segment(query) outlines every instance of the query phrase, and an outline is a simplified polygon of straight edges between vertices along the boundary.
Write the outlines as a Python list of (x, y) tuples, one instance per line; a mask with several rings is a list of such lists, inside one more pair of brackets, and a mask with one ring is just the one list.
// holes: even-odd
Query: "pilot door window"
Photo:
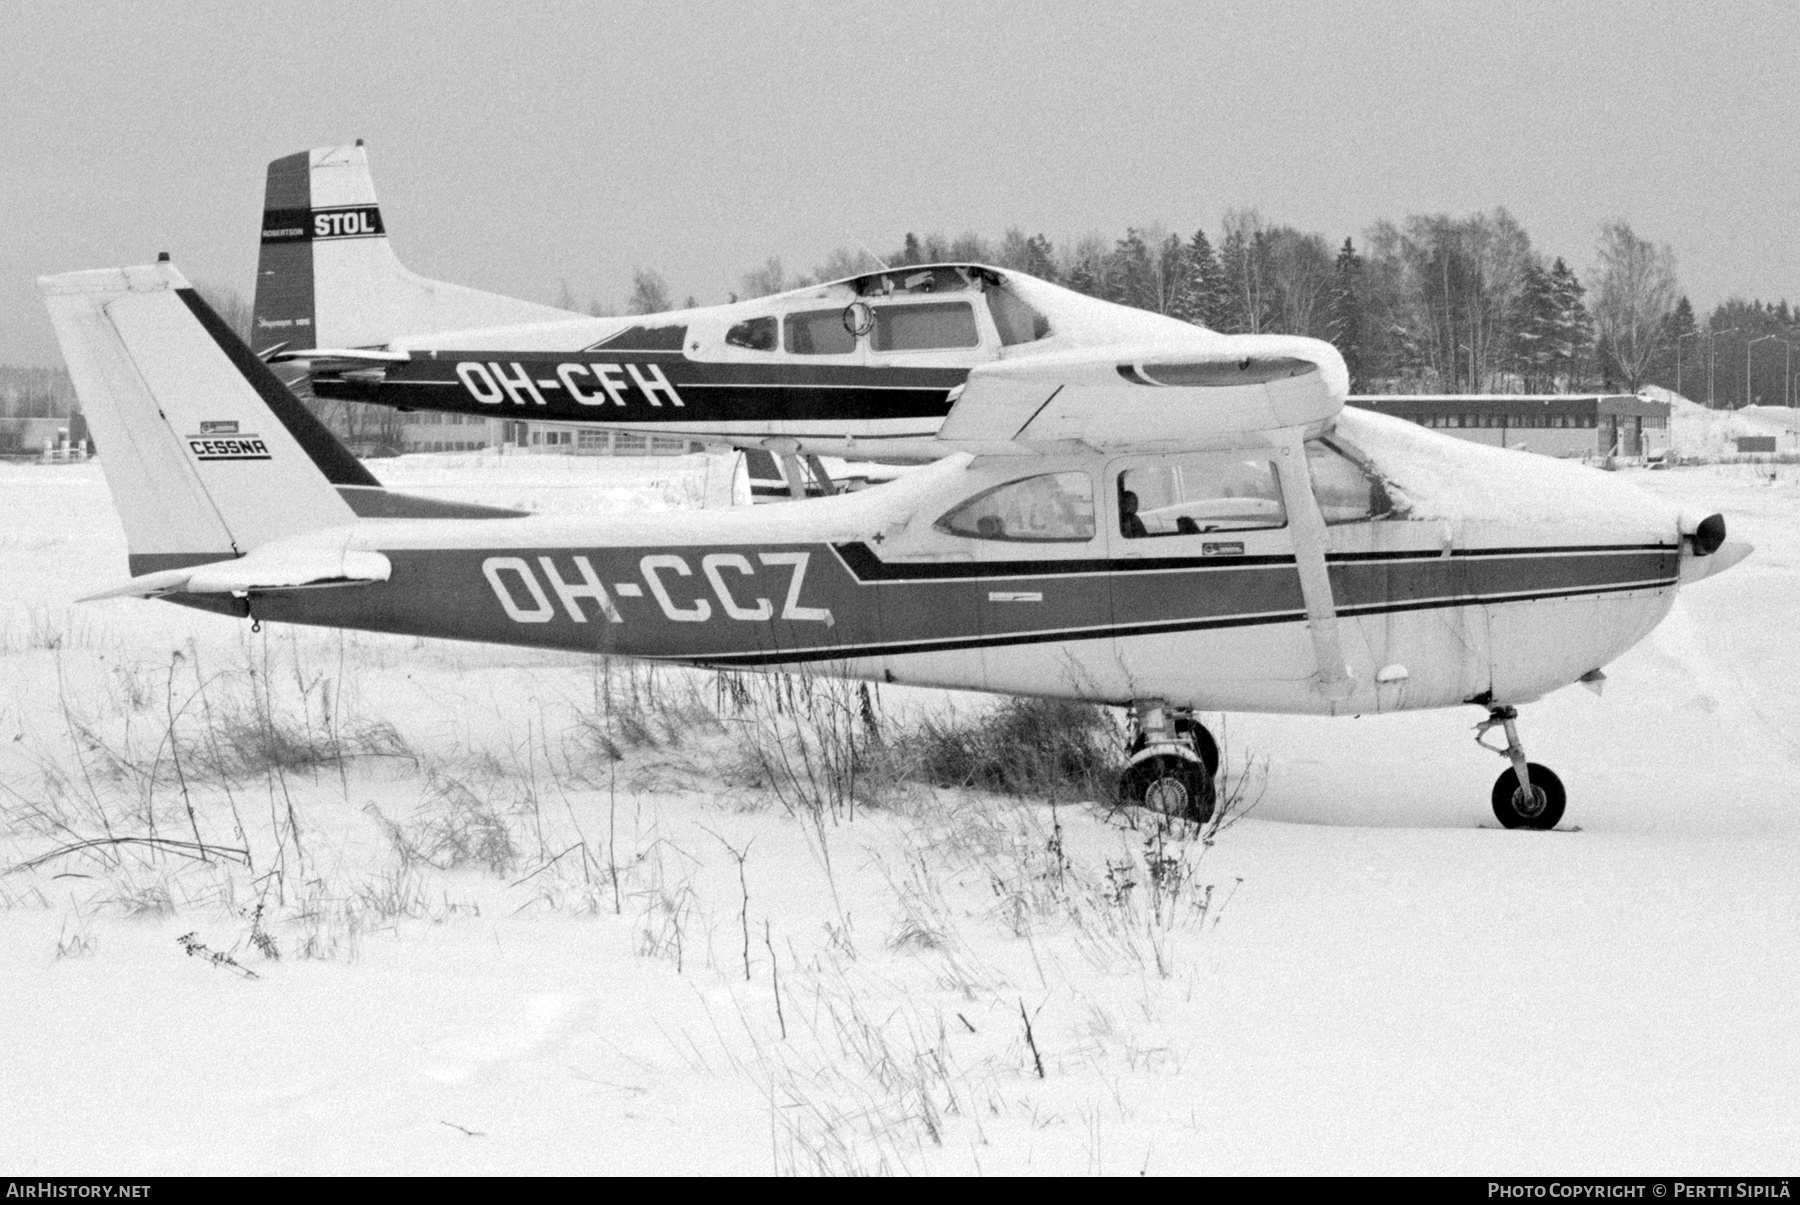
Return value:
[(1125, 539), (1148, 538), (1285, 527), (1287, 519), (1274, 463), (1257, 455), (1215, 454), (1174, 457), (1122, 471), (1118, 480), (1120, 530)]
[(1091, 480), (1084, 472), (1063, 472), (1036, 476), (998, 486), (976, 495), (944, 515), (935, 526), (948, 533), (975, 539), (1024, 542), (1079, 542), (1091, 540), (1096, 532)]

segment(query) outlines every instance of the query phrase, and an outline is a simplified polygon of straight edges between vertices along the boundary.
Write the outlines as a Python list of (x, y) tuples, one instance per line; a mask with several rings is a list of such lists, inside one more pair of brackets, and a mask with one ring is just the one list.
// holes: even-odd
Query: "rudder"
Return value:
[(332, 479), (372, 486), (379, 484), (295, 398), (207, 305), (170, 264), (73, 273), (38, 281), (84, 411), (102, 450), (101, 464), (127, 536), (132, 575), (237, 557), (271, 540), (355, 521)]

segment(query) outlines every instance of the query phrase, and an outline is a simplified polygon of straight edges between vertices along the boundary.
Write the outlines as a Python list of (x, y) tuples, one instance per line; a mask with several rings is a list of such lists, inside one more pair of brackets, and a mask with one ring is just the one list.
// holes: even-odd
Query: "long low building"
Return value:
[(78, 412), (67, 416), (29, 417), (0, 417), (0, 455), (41, 455), (48, 452), (81, 447), (89, 436), (83, 414)]
[(1353, 395), (1347, 399), (1350, 405), (1402, 418), (1472, 441), (1561, 457), (1654, 456), (1668, 450), (1670, 404), (1628, 394), (1466, 395)]

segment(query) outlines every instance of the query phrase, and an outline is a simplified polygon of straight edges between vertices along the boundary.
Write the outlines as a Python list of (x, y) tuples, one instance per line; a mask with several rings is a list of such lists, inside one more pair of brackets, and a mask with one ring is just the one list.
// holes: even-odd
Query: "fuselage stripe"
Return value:
[[(979, 562), (884, 562), (863, 542), (830, 545), (843, 565), (860, 582), (896, 583), (1040, 577), (1072, 577), (1135, 573), (1176, 572), (1221, 572), (1235, 569), (1293, 566), (1296, 558), (1288, 554), (1200, 557), (1084, 558)], [(1441, 551), (1327, 554), (1329, 565), (1375, 565), (1383, 562), (1414, 563), (1421, 561), (1514, 558), (1566, 558), (1576, 556), (1604, 557), (1652, 552), (1677, 553), (1676, 545), (1640, 544), (1456, 550), (1447, 559)], [(1230, 533), (1215, 533), (1217, 539)]]
[[(1068, 629), (1052, 629), (994, 635), (747, 653), (655, 658), (711, 666), (748, 666), (792, 664), (830, 660), (852, 660), (920, 653), (958, 651), (1060, 641), (1084, 641), (1299, 622), (1306, 620), (1304, 611), (1279, 612)], [(1448, 597), (1339, 608), (1336, 614), (1348, 618), (1455, 607), (1492, 605), (1663, 589), (1677, 585), (1679, 578), (1661, 578), (1614, 585), (1492, 595)]]

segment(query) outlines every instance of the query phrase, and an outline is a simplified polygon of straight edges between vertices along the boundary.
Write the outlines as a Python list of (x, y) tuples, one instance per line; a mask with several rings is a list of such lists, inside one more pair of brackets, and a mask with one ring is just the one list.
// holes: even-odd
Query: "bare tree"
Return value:
[(1528, 235), (1503, 208), (1457, 220), (1447, 215), (1412, 215), (1401, 229), (1383, 221), (1369, 231), (1371, 281), (1386, 294), (1377, 307), (1399, 353), (1397, 366), (1404, 374), (1436, 379), (1436, 387), (1449, 392), (1476, 391), (1490, 386), (1509, 344), (1512, 318), (1532, 255)]
[(822, 283), (846, 278), (878, 270), (884, 266), (873, 254), (862, 248), (840, 246), (832, 251), (825, 261), (813, 270), (813, 279)]
[(972, 232), (965, 232), (951, 243), (948, 249), (947, 259), (953, 262), (991, 263), (995, 257), (992, 245), (979, 234)]
[(230, 287), (208, 282), (195, 282), (195, 290), (232, 330), (248, 343), (251, 335), (252, 308), (238, 291)]
[(1235, 332), (1260, 333), (1270, 325), (1272, 314), (1272, 286), (1266, 278), (1265, 230), (1259, 213), (1253, 209), (1235, 209), (1225, 212), (1219, 255), (1227, 290), (1226, 328)]
[(790, 287), (781, 260), (777, 257), (770, 257), (762, 266), (743, 275), (740, 280), (740, 295), (746, 299), (779, 293)]
[(656, 271), (648, 269), (640, 269), (634, 273), (633, 292), (627, 307), (630, 313), (641, 315), (657, 313), (669, 310), (672, 306), (668, 284)]
[(1316, 335), (1324, 332), (1328, 319), (1327, 310), (1334, 278), (1334, 261), (1330, 250), (1322, 237), (1316, 234), (1305, 234), (1291, 227), (1283, 226), (1264, 231), (1264, 264), (1275, 293), (1277, 328), (1282, 332), (1303, 335)]
[(1079, 239), (1072, 245), (1066, 245), (1058, 251), (1057, 277), (1071, 289), (1093, 296), (1105, 297), (1110, 295), (1111, 283), (1110, 250), (1104, 237), (1097, 232), (1090, 232)]
[(1638, 237), (1624, 221), (1603, 224), (1597, 249), (1596, 290), (1591, 306), (1597, 339), (1623, 380), (1627, 390), (1635, 392), (1646, 378), (1666, 334), (1666, 323), (1680, 293), (1672, 250), (1666, 245), (1659, 248)]

